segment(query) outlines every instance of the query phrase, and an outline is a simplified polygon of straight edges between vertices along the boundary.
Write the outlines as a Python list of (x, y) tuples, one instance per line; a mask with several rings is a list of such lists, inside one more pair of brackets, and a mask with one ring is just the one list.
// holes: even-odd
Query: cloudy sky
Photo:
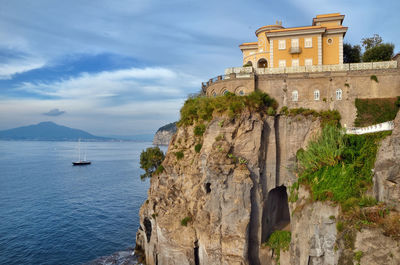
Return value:
[(241, 53), (238, 47), (239, 43), (256, 40), (254, 32), (258, 27), (281, 20), (285, 27), (309, 25), (316, 14), (338, 12), (346, 15), (344, 23), (349, 29), (344, 41), (359, 45), (361, 38), (379, 33), (385, 41), (395, 43), (397, 53), (400, 47), (399, 19), (400, 0), (362, 1), (338, 0), (283, 0), (279, 1), (251, 0), (210, 1), (206, 0), (79, 0), (0, 0), (0, 130), (46, 121), (53, 121), (60, 124), (85, 130), (97, 135), (129, 135), (153, 133), (160, 126), (179, 119), (179, 110), (188, 94), (199, 92), (202, 81), (223, 73), (226, 67), (241, 66)]

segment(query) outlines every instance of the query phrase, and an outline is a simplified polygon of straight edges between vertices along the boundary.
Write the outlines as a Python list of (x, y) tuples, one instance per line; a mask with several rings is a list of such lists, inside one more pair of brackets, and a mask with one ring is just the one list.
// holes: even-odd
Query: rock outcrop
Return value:
[(168, 145), (172, 137), (176, 132), (177, 131), (176, 122), (172, 123), (171, 123), (159, 128), (156, 133), (153, 139), (153, 144), (156, 145)]
[(380, 201), (385, 202), (391, 206), (396, 207), (397, 211), (400, 211), (400, 111), (395, 118), (394, 125), (395, 125), (391, 135), (383, 140), (380, 147), (376, 158), (374, 180), (374, 196)]
[[(271, 259), (260, 246), (274, 230), (287, 227), (290, 221), (286, 187), (290, 186), (295, 180), (294, 170), (297, 150), (305, 147), (309, 139), (319, 131), (319, 121), (300, 116), (292, 117), (282, 117), (261, 116), (256, 113), (246, 113), (232, 122), (222, 117), (211, 121), (202, 137), (195, 137), (192, 126), (180, 128), (174, 136), (163, 164), (165, 172), (152, 178), (148, 198), (140, 210), (141, 226), (137, 234), (137, 248), (144, 250), (147, 264), (219, 264), (271, 264)], [(195, 152), (194, 145), (201, 143), (202, 147), (199, 153)], [(183, 152), (184, 158), (178, 159), (177, 152)], [(302, 253), (293, 252), (298, 260)], [(326, 231), (322, 229), (318, 236)]]
[[(295, 172), (297, 150), (306, 147), (308, 142), (320, 132), (320, 120), (311, 117), (295, 116), (263, 116), (258, 113), (244, 113), (233, 121), (225, 117), (218, 117), (209, 122), (203, 136), (194, 136), (194, 126), (180, 127), (174, 135), (163, 163), (164, 172), (152, 178), (147, 200), (142, 206), (140, 212), (140, 227), (137, 233), (136, 246), (138, 252), (144, 253), (146, 264), (153, 265), (248, 265), (276, 265), (276, 254), (263, 244), (274, 230), (291, 230), (291, 240), (289, 251), (281, 252), (280, 265), (324, 265), (353, 264), (355, 251), (362, 253), (361, 264), (400, 264), (399, 241), (384, 235), (377, 226), (353, 231), (350, 236), (336, 230), (341, 214), (340, 205), (328, 202), (313, 202), (308, 191), (302, 185), (298, 190), (298, 199), (288, 202), (289, 189), (297, 179)], [(400, 115), (397, 116), (394, 133), (382, 142), (375, 167), (374, 188), (377, 198), (398, 207), (399, 200)], [(351, 248), (342, 245), (344, 239)]]

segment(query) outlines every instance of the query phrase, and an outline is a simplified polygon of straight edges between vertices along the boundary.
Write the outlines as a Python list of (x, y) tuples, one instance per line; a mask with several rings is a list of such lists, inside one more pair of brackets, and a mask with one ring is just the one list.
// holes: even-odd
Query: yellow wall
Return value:
[[(274, 56), (273, 63), (274, 63), (273, 67), (279, 67), (279, 60), (286, 60), (286, 67), (292, 67), (292, 59), (299, 59), (299, 65), (304, 67), (305, 63), (305, 59), (309, 59), (309, 58), (313, 60), (313, 65), (318, 65), (318, 35), (304, 35), (302, 36), (295, 36), (288, 38), (279, 38), (273, 39)], [(292, 54), (288, 51), (290, 51), (291, 43), (291, 39), (295, 39), (295, 38), (299, 39), (299, 46), (301, 49), (301, 54)], [(312, 48), (304, 48), (304, 39), (312, 36)], [(279, 50), (279, 40), (283, 40), (282, 39), (286, 40), (286, 50)]]
[[(322, 37), (322, 45), (323, 49), (322, 50), (323, 60), (323, 64), (326, 65), (335, 64), (339, 64), (339, 39), (340, 35), (338, 34), (334, 34), (336, 35), (326, 35)], [(332, 44), (328, 44), (327, 40), (331, 37), (333, 41)]]
[(339, 26), (341, 25), (340, 20), (336, 20), (338, 21), (331, 21), (323, 22), (319, 22), (320, 25), (326, 27)]

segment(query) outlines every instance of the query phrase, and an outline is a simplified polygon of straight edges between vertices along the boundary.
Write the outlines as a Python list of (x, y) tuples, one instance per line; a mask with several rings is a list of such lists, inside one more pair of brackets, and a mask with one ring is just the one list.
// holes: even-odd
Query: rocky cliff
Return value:
[[(279, 263), (283, 265), (342, 264), (350, 264), (361, 259), (362, 264), (400, 264), (399, 241), (386, 236), (376, 227), (347, 233), (338, 225), (341, 218), (341, 210), (338, 204), (326, 202), (313, 202), (310, 198), (309, 191), (301, 186), (296, 199), (288, 203), (289, 189), (297, 179), (295, 172), (297, 151), (302, 148), (320, 131), (320, 120), (312, 117), (294, 116), (268, 116), (257, 113), (243, 112), (241, 116), (232, 120), (225, 117), (218, 117), (209, 122), (203, 136), (194, 136), (194, 126), (181, 127), (173, 137), (164, 161), (164, 172), (152, 178), (147, 200), (140, 209), (140, 227), (137, 233), (136, 248), (143, 253), (147, 264), (154, 265), (216, 264), (239, 265), (249, 264), (262, 265)], [(281, 251), (280, 256), (263, 244), (275, 230), (284, 230), (291, 231), (291, 243), (288, 251)], [(376, 182), (391, 182), (400, 174), (391, 156), (381, 155), (377, 162), (391, 165), (393, 169), (387, 170), (386, 166), (377, 167), (376, 176), (381, 176)], [(398, 132), (400, 125), (397, 119), (396, 129), (383, 145), (391, 146), (400, 142)], [(390, 191), (399, 187), (387, 183), (379, 185), (383, 201)], [(358, 256), (353, 260), (354, 250), (359, 250)], [(393, 147), (392, 151), (397, 154), (399, 148)], [(384, 257), (386, 263), (378, 263)], [(380, 245), (372, 243), (375, 238)]]
[(177, 131), (176, 122), (175, 123), (171, 123), (159, 128), (156, 133), (153, 139), (153, 144), (156, 145), (167, 145), (169, 144), (172, 137), (176, 132)]

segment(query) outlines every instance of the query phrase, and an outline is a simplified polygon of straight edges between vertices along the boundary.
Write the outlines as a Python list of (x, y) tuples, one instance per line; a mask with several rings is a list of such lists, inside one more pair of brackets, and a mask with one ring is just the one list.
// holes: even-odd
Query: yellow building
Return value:
[(280, 24), (264, 26), (256, 30), (257, 42), (244, 43), (239, 46), (243, 54), (243, 64), (259, 68), (268, 68), (289, 67), (319, 65), (334, 65), (343, 63), (343, 38), (348, 28), (341, 25), (345, 16), (338, 13), (318, 15), (312, 20), (312, 26), (285, 28)]

